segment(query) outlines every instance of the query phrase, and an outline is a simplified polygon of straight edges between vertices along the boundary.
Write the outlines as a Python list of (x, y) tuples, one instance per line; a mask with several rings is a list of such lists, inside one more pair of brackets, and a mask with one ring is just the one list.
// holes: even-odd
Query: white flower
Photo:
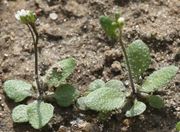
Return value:
[(21, 19), (21, 17), (25, 17), (29, 15), (30, 15), (30, 11), (29, 10), (25, 10), (23, 9), (19, 11), (17, 11), (16, 15), (15, 13), (15, 18), (20, 21)]
[(21, 9), (23, 10), (17, 11), (16, 15), (15, 13), (15, 18), (22, 23), (26, 24), (30, 23), (34, 23), (36, 21), (36, 17), (35, 13), (31, 12), (33, 11), (27, 10)]

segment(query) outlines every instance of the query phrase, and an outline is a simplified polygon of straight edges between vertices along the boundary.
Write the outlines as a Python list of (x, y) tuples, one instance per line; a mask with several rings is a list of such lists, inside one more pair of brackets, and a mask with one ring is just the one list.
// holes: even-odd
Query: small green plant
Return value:
[(100, 23), (105, 32), (110, 39), (115, 39), (121, 47), (124, 54), (125, 60), (127, 67), (129, 78), (131, 90), (126, 88), (121, 81), (117, 80), (111, 80), (105, 83), (103, 80), (96, 80), (92, 82), (89, 86), (87, 91), (84, 96), (79, 98), (77, 102), (80, 109), (84, 110), (89, 109), (105, 113), (120, 109), (124, 112), (126, 117), (133, 117), (142, 114), (146, 109), (146, 103), (153, 107), (159, 109), (165, 106), (162, 98), (158, 95), (153, 94), (157, 91), (160, 91), (176, 74), (178, 70), (178, 67), (172, 65), (170, 66), (164, 67), (154, 72), (147, 77), (142, 81), (143, 74), (148, 68), (151, 62), (150, 52), (148, 46), (141, 40), (136, 40), (127, 46), (124, 43), (122, 37), (123, 29), (125, 22), (124, 18), (120, 17), (120, 14), (116, 13), (114, 19), (107, 16), (100, 16)]
[[(34, 86), (31, 84), (25, 81), (21, 80), (7, 80), (3, 85), (4, 92), (5, 92), (8, 97), (16, 102), (20, 102), (27, 98), (27, 97), (31, 97), (34, 101), (33, 102), (26, 105), (27, 104), (21, 104), (15, 107), (12, 112), (12, 118), (14, 122), (19, 123), (25, 122), (29, 122), (33, 128), (38, 129), (39, 129), (46, 125), (50, 120), (53, 116), (54, 107), (49, 103), (45, 103), (46, 99), (52, 99), (56, 101), (60, 106), (66, 107), (72, 104), (74, 101), (78, 96), (78, 91), (71, 85), (66, 82), (66, 80), (73, 71), (74, 71), (76, 64), (75, 60), (72, 58), (65, 59), (54, 64), (47, 72), (45, 76), (41, 77), (39, 76), (38, 61), (38, 40), (39, 36), (37, 31), (36, 28), (35, 22), (37, 18), (34, 12), (27, 10), (20, 10), (22, 11), (18, 11), (16, 15), (15, 14), (16, 19), (27, 26), (32, 36), (35, 54), (35, 77), (36, 85)], [(44, 85), (45, 86), (46, 84), (49, 88), (53, 88), (54, 90), (52, 94), (47, 94), (47, 92), (45, 93)], [(32, 89), (35, 88), (35, 90)]]

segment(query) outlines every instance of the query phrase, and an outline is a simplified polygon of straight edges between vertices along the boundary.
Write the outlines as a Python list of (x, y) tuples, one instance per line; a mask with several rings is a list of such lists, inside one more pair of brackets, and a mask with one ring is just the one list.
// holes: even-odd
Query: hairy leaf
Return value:
[(111, 80), (107, 82), (105, 86), (110, 88), (117, 89), (121, 91), (125, 91), (126, 89), (124, 86), (124, 85), (121, 81), (117, 80)]
[(9, 80), (5, 82), (3, 86), (5, 92), (9, 98), (14, 100), (15, 102), (19, 102), (23, 100), (27, 97), (32, 95), (32, 90), (31, 92), (32, 86), (32, 85), (28, 83), (21, 80)]
[(118, 29), (118, 25), (113, 22), (115, 21), (111, 20), (108, 16), (101, 16), (100, 19), (100, 23), (105, 32), (110, 38), (115, 39), (117, 37), (116, 32), (117, 27)]
[(92, 81), (94, 82), (91, 82), (88, 88), (88, 91), (91, 92), (97, 89), (105, 86), (105, 82), (103, 80), (99, 79), (96, 80)]
[(90, 93), (85, 97), (84, 96), (84, 100), (85, 106), (86, 106), (90, 109), (103, 112), (110, 111), (117, 109), (118, 109), (124, 106), (125, 102), (125, 100), (126, 98), (124, 93), (119, 91), (118, 89), (109, 88), (107, 87), (102, 87), (104, 88), (100, 88)]
[(143, 113), (146, 109), (146, 105), (142, 102), (135, 100), (133, 105), (130, 110), (126, 111), (126, 115), (125, 113), (126, 117), (132, 117), (137, 116)]
[(137, 81), (141, 75), (142, 74), (146, 71), (150, 64), (151, 59), (150, 57), (150, 53), (149, 49), (145, 43), (141, 40), (135, 40), (135, 41), (131, 43), (127, 49), (128, 60), (129, 60), (130, 65), (133, 75), (134, 76)]
[(33, 128), (38, 129), (39, 129), (46, 125), (50, 120), (53, 116), (54, 107), (51, 104), (42, 102), (43, 101), (34, 101), (34, 102), (28, 105), (28, 111), (27, 111), (29, 122)]
[(176, 74), (178, 70), (178, 67), (171, 65), (173, 66), (168, 66), (163, 68), (159, 70), (154, 72), (148, 77), (147, 78), (144, 82), (141, 88), (140, 87), (140, 91), (145, 92), (147, 93), (156, 91), (160, 89), (164, 86), (169, 83), (169, 82)]
[(85, 103), (86, 97), (80, 97), (80, 99), (79, 97), (77, 101), (78, 107), (80, 110), (84, 110), (88, 109)]
[(12, 112), (12, 117), (13, 121), (17, 123), (28, 122), (27, 107), (27, 105), (19, 105), (15, 107)]
[(71, 105), (75, 100), (78, 96), (79, 94), (79, 92), (72, 86), (68, 84), (63, 84), (65, 85), (60, 85), (56, 90), (54, 96), (57, 102), (60, 106), (67, 107)]
[(58, 87), (60, 85), (65, 83), (67, 78), (71, 75), (74, 70), (76, 65), (75, 59), (71, 58), (69, 58), (58, 62), (50, 68), (45, 76), (45, 82), (51, 87), (53, 86)]
[(164, 102), (162, 98), (158, 96), (154, 95), (151, 95), (148, 99), (148, 101), (150, 105), (150, 106), (155, 108), (160, 109), (164, 107)]

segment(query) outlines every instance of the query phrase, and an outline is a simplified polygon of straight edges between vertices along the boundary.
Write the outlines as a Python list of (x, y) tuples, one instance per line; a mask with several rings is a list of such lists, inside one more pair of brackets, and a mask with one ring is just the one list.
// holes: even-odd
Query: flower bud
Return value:
[(121, 28), (122, 26), (123, 28), (124, 23), (125, 25), (125, 21), (124, 17), (119, 17), (117, 21), (117, 22)]

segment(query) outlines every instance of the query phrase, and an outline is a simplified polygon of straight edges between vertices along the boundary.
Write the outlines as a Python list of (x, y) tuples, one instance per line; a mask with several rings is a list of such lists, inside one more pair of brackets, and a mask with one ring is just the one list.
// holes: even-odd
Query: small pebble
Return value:
[(127, 132), (128, 130), (128, 128), (126, 127), (122, 127), (121, 130), (123, 132)]
[(82, 117), (86, 116), (85, 115), (81, 113), (79, 115)]
[(120, 62), (116, 61), (115, 60), (111, 66), (111, 70), (115, 72), (120, 72), (121, 70), (121, 66)]
[(113, 49), (105, 51), (104, 55), (105, 53), (105, 62), (108, 63), (112, 63), (114, 61), (121, 60), (119, 59), (123, 56), (122, 55), (119, 51), (118, 49)]
[(59, 128), (58, 132), (69, 132), (68, 128), (64, 126), (61, 125)]
[(128, 119), (124, 119), (123, 121), (123, 125), (127, 127), (129, 127), (131, 123), (132, 122)]
[(124, 82), (127, 87), (129, 85), (129, 81), (127, 80)]
[(8, 57), (9, 55), (8, 54), (4, 54), (4, 57)]
[(58, 17), (59, 16), (55, 13), (50, 13), (49, 17), (53, 20), (56, 20)]
[(4, 107), (6, 105), (2, 104), (1, 103), (1, 107)]

